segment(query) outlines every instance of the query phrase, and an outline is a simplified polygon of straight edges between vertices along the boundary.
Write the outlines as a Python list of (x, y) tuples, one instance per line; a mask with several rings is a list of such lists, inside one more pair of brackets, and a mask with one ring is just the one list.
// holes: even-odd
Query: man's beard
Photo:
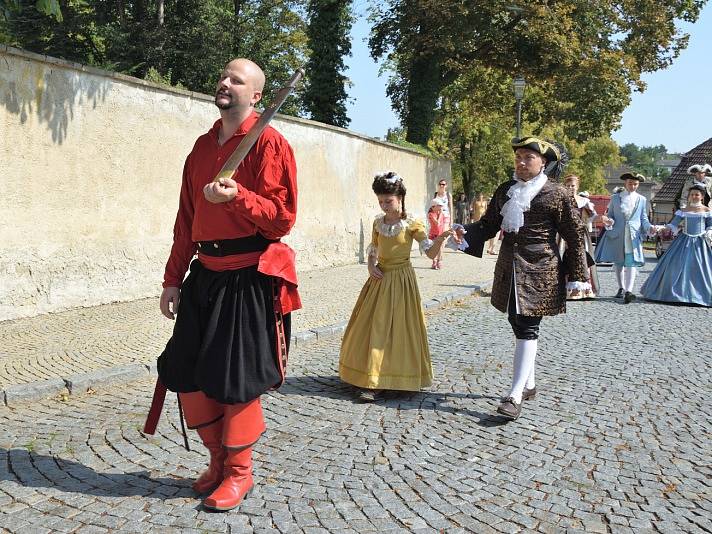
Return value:
[[(214, 103), (219, 109), (224, 110), (230, 109), (236, 105), (232, 97), (223, 93), (216, 93), (214, 100)], [(226, 103), (219, 103), (218, 100), (219, 97), (225, 97), (230, 100)]]

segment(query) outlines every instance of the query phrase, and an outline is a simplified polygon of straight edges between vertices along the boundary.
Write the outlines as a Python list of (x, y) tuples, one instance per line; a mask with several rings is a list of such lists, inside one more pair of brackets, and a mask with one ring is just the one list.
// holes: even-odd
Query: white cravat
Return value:
[(629, 192), (626, 190), (620, 193), (621, 201), (621, 210), (628, 221), (630, 219), (636, 206), (638, 199), (641, 196), (636, 192)]
[(542, 172), (528, 181), (524, 181), (514, 176), (516, 183), (511, 186), (507, 193), (509, 200), (503, 204), (500, 214), (503, 216), (501, 227), (505, 232), (512, 232), (517, 233), (524, 223), (524, 212), (529, 211), (531, 201), (540, 191), (546, 183), (548, 179), (547, 175)]

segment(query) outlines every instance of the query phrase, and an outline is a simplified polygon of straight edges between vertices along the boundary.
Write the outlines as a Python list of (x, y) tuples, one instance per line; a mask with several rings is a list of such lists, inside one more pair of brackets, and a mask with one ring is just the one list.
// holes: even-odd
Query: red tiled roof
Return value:
[(674, 202), (678, 199), (686, 182), (690, 177), (686, 170), (692, 165), (697, 164), (712, 163), (712, 137), (704, 142), (698, 145), (688, 152), (683, 154), (680, 162), (655, 196), (655, 201)]

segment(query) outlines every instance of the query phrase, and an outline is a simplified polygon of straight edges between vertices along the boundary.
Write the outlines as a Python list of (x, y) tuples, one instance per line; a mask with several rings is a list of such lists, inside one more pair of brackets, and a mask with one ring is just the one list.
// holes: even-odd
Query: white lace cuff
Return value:
[(467, 242), (464, 238), (462, 238), (460, 243), (458, 244), (454, 239), (450, 239), (446, 244), (445, 247), (457, 251), (465, 251), (468, 247), (469, 249), (469, 245)]
[(676, 225), (672, 224), (668, 224), (667, 227), (672, 231), (673, 235), (677, 235), (677, 234), (680, 230), (680, 228)]
[(566, 287), (567, 290), (591, 290), (592, 288), (590, 283), (588, 282), (570, 281), (572, 282), (567, 282)]
[(422, 254), (426, 253), (433, 245), (434, 244), (433, 240), (432, 240), (428, 238), (421, 240), (419, 244), (420, 251)]
[[(445, 246), (447, 248), (449, 248), (455, 251), (463, 251), (470, 247), (467, 242), (464, 238), (461, 238), (461, 243), (458, 244), (454, 239), (449, 239)], [(459, 230), (462, 230), (464, 235), (467, 233), (463, 225), (457, 223), (453, 224), (451, 229), (456, 232)]]
[(367, 247), (366, 252), (366, 256), (369, 258), (376, 258), (378, 257), (378, 253), (377, 246), (376, 246), (372, 243)]

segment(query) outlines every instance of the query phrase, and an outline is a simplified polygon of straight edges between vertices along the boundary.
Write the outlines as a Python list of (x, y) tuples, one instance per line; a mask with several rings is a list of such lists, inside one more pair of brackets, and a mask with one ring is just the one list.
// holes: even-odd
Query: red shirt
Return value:
[[(173, 245), (165, 270), (163, 287), (180, 287), (191, 260), (197, 249), (197, 242), (245, 237), (259, 233), (269, 239), (278, 239), (288, 234), (296, 219), (297, 199), (296, 165), (291, 147), (283, 136), (268, 125), (232, 178), (238, 183), (238, 193), (233, 201), (217, 204), (209, 203), (203, 195), (203, 187), (212, 181), (250, 128), (257, 122), (259, 115), (253, 112), (240, 126), (233, 136), (220, 146), (217, 141), (222, 120), (218, 120), (208, 132), (198, 138), (184, 165), (179, 207), (174, 227)], [(236, 268), (240, 256), (210, 257), (199, 255), (199, 259), (208, 269), (219, 271)], [(249, 264), (258, 264), (259, 252)]]
[(437, 213), (437, 214), (433, 211), (428, 211), (429, 231), (429, 239), (433, 239), (442, 233), (445, 229), (445, 217), (443, 212)]

